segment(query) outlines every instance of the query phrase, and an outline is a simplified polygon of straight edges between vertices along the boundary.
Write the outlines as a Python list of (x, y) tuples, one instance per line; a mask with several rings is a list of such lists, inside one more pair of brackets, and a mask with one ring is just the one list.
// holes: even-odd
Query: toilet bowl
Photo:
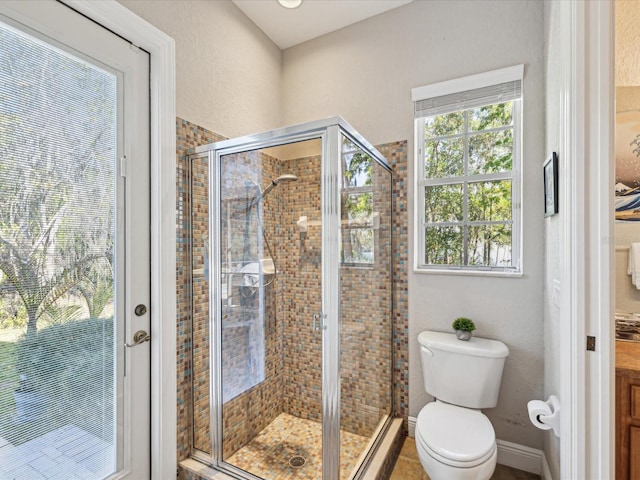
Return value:
[(422, 465), (432, 480), (486, 480), (491, 477), (495, 469), (497, 458), (497, 451), (494, 430), (488, 418), (481, 411), (448, 404), (440, 401), (436, 401), (427, 404), (419, 413), (416, 425), (415, 438), (418, 455)]
[(424, 331), (417, 336), (420, 347), (425, 390), (437, 399), (421, 409), (417, 419), (415, 435), (418, 455), (424, 469), (432, 480), (489, 480), (495, 470), (497, 459), (495, 432), (489, 420), (479, 409), (496, 407), (505, 359), (510, 351), (502, 342), (474, 337), (468, 341), (460, 341), (452, 334), (440, 332)]

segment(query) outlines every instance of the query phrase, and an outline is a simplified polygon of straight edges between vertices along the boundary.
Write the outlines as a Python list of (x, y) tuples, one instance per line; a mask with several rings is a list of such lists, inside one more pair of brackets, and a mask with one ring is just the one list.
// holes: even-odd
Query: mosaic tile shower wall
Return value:
[[(202, 317), (209, 317), (201, 311), (195, 323), (192, 313), (192, 294), (194, 304), (202, 305), (208, 296), (203, 298), (206, 290), (204, 285), (192, 292), (191, 272), (192, 266), (192, 247), (190, 238), (191, 224), (192, 198), (196, 200), (197, 208), (205, 219), (208, 214), (208, 202), (204, 183), (201, 189), (196, 188), (192, 194), (186, 156), (197, 146), (219, 141), (223, 137), (177, 117), (176, 126), (177, 165), (176, 236), (177, 316), (176, 320), (177, 332), (177, 460), (181, 461), (189, 457), (193, 443), (193, 421), (194, 417), (193, 386), (198, 385), (201, 390), (208, 391), (208, 375), (203, 374), (208, 368), (208, 356), (202, 353), (205, 349), (198, 345), (192, 352), (193, 338), (206, 339), (208, 326)], [(208, 415), (208, 408), (202, 398), (196, 408), (200, 416)], [(193, 246), (195, 257), (203, 256), (202, 244)], [(199, 375), (193, 376), (193, 362), (204, 362), (198, 367)]]
[(408, 237), (408, 184), (408, 158), (407, 141), (400, 141), (382, 145), (377, 147), (380, 152), (388, 161), (393, 171), (393, 222), (392, 226), (393, 248), (393, 279), (394, 301), (393, 317), (394, 327), (394, 396), (395, 416), (403, 419), (404, 430), (408, 432), (408, 378), (409, 374), (408, 353), (408, 271), (409, 267), (408, 252), (409, 248)]
[[(226, 156), (222, 160), (220, 239), (222, 268), (221, 276), (222, 292), (222, 351), (224, 459), (248, 442), (282, 411), (281, 390), (282, 375), (276, 373), (282, 370), (280, 340), (282, 333), (275, 319), (275, 292), (273, 287), (253, 284), (258, 260), (266, 256), (259, 228), (258, 211), (263, 215), (260, 197), (261, 185), (267, 185), (277, 175), (278, 167), (276, 159), (258, 152), (250, 152), (240, 155)], [(208, 176), (207, 158), (193, 158), (191, 163), (192, 217), (191, 221), (193, 286), (193, 448), (210, 453), (209, 365), (208, 290), (209, 286), (208, 263), (208, 203)], [(267, 229), (276, 223), (267, 211), (264, 222)]]
[[(287, 172), (300, 176), (299, 181), (274, 190), (263, 203), (264, 227), (275, 254), (277, 269), (282, 272), (272, 286), (265, 286), (257, 291), (265, 306), (265, 381), (230, 400), (225, 406), (225, 441), (225, 456), (230, 455), (245, 444), (282, 412), (310, 419), (319, 419), (320, 411), (319, 382), (321, 378), (319, 333), (302, 342), (298, 332), (301, 318), (311, 320), (309, 313), (319, 311), (321, 297), (312, 290), (319, 289), (320, 249), (319, 227), (310, 227), (308, 237), (303, 239), (294, 222), (302, 214), (313, 220), (319, 220), (320, 196), (319, 157), (284, 162), (262, 154), (257, 159), (261, 166), (253, 172), (262, 172), (255, 182), (265, 186), (270, 179)], [(208, 282), (204, 272), (206, 225), (202, 223), (208, 214), (206, 185), (206, 170), (201, 170), (192, 188), (189, 184), (186, 154), (193, 147), (221, 140), (220, 136), (178, 118), (177, 123), (178, 165), (177, 233), (178, 357), (178, 461), (187, 458), (193, 446), (207, 451), (209, 443), (208, 376)], [(393, 377), (395, 385), (396, 416), (403, 416), (406, 428), (408, 378), (407, 305), (407, 225), (406, 194), (407, 142), (396, 142), (378, 148), (393, 166), (393, 224), (388, 226), (392, 231), (394, 244), (394, 305), (393, 320), (395, 328)], [(371, 434), (370, 428), (386, 400), (379, 398), (372, 400), (371, 392), (379, 391), (374, 378), (365, 377), (373, 361), (366, 346), (377, 336), (384, 341), (380, 333), (368, 332), (352, 320), (343, 330), (343, 337), (350, 337), (354, 351), (344, 355), (342, 361), (350, 373), (343, 381), (343, 428), (354, 433)], [(229, 313), (229, 323), (239, 323), (227, 333), (236, 347), (236, 357), (228, 359), (230, 369), (252, 356), (249, 330)], [(372, 277), (354, 269), (353, 277), (342, 276), (342, 283), (353, 292), (372, 284)], [(310, 290), (304, 301), (292, 304), (289, 279)], [(384, 284), (380, 284), (362, 302), (371, 310), (372, 299), (385, 298)], [(245, 229), (240, 215), (237, 222), (231, 221), (229, 231)], [(343, 306), (347, 311), (358, 311), (358, 302)], [(190, 285), (190, 269), (201, 272)], [(256, 218), (250, 218), (250, 228), (257, 232)], [(263, 246), (255, 235), (253, 239), (266, 257)], [(193, 229), (195, 237), (190, 248), (189, 233)], [(368, 399), (372, 409), (359, 408)], [(243, 308), (254, 308), (249, 301), (244, 300)], [(193, 206), (194, 219), (188, 218)], [(293, 264), (293, 253), (300, 263)], [(305, 191), (315, 186), (318, 192)], [(343, 344), (344, 354), (350, 346)], [(194, 307), (191, 314), (191, 294)], [(304, 362), (308, 352), (310, 361)]]
[[(341, 426), (345, 431), (366, 436), (372, 435), (383, 416), (391, 413), (391, 359), (389, 353), (391, 345), (391, 282), (389, 264), (391, 259), (390, 242), (391, 223), (390, 178), (383, 168), (374, 163), (371, 186), (373, 210), (379, 214), (380, 228), (375, 230), (375, 261), (370, 264), (343, 265), (340, 270), (341, 348)], [(301, 179), (287, 191), (286, 206), (282, 214), (280, 256), (285, 258), (280, 263), (284, 269), (282, 295), (278, 317), (284, 320), (284, 372), (285, 412), (304, 419), (321, 421), (321, 332), (311, 329), (313, 315), (322, 310), (321, 236), (320, 156), (286, 161), (286, 170)], [(303, 233), (298, 230), (295, 222), (302, 216), (306, 216), (311, 226)], [(350, 231), (345, 223), (342, 229), (346, 237)], [(343, 222), (350, 222), (343, 212)]]
[(209, 367), (209, 320), (209, 288), (207, 260), (207, 241), (209, 234), (208, 223), (208, 163), (206, 158), (197, 158), (191, 164), (191, 196), (189, 200), (191, 209), (190, 223), (191, 231), (187, 238), (190, 245), (190, 267), (192, 272), (191, 283), (191, 294), (192, 302), (191, 311), (192, 341), (193, 349), (191, 353), (193, 381), (192, 386), (192, 394), (194, 426), (192, 432), (193, 444), (196, 448), (208, 450), (209, 441), (209, 390), (210, 386), (209, 377), (206, 373)]
[(227, 459), (250, 441), (283, 411), (282, 390), (282, 327), (276, 316), (277, 279), (272, 274), (261, 278), (258, 274), (260, 260), (271, 257), (265, 244), (267, 238), (274, 239), (280, 192), (277, 188), (269, 197), (261, 197), (266, 185), (279, 175), (280, 167), (277, 159), (258, 151), (252, 151), (221, 157), (221, 216), (222, 304), (223, 437), (223, 459)]
[[(349, 432), (371, 437), (384, 416), (392, 414), (392, 392), (389, 386), (392, 382), (392, 312), (391, 227), (392, 217), (391, 176), (386, 169), (371, 159), (366, 162), (366, 178), (362, 178), (360, 182), (351, 178), (351, 186), (343, 187), (342, 227), (343, 265), (340, 271), (341, 344), (340, 349), (341, 377), (341, 427)], [(359, 258), (352, 253), (364, 249)], [(343, 163), (347, 164), (348, 152)], [(370, 234), (371, 244), (366, 241)]]

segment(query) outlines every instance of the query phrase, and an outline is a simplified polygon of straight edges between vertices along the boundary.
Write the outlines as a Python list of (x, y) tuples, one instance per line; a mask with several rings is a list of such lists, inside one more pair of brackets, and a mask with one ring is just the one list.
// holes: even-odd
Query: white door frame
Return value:
[[(613, 283), (613, 182), (615, 91), (614, 66), (614, 3), (607, 0), (587, 1), (560, 2), (564, 67), (561, 74), (562, 95), (560, 145), (561, 156), (560, 191), (560, 265), (562, 293), (561, 308), (561, 393), (561, 478), (581, 479), (614, 478), (615, 461), (614, 448), (614, 380)], [(586, 351), (586, 335), (596, 337), (596, 351)]]
[(151, 417), (151, 479), (163, 479), (175, 476), (177, 467), (176, 384), (176, 281), (175, 272), (176, 258), (175, 237), (176, 174), (175, 163), (176, 154), (175, 111), (175, 44), (174, 40), (114, 0), (95, 1), (89, 0), (61, 0), (71, 7), (150, 53), (151, 59), (150, 69), (151, 207)]

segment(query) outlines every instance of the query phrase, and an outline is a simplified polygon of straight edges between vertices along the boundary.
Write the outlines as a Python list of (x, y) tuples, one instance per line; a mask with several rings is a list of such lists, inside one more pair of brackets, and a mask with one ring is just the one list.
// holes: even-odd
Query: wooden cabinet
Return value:
[(625, 480), (640, 479), (640, 371), (616, 368), (616, 375), (616, 480)]

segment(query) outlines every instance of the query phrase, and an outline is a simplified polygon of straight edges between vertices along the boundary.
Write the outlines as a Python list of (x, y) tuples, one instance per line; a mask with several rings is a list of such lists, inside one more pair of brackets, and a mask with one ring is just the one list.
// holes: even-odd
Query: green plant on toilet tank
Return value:
[(457, 339), (467, 341), (471, 338), (473, 332), (476, 328), (474, 323), (471, 319), (464, 317), (458, 317), (453, 321), (452, 326), (456, 333)]

